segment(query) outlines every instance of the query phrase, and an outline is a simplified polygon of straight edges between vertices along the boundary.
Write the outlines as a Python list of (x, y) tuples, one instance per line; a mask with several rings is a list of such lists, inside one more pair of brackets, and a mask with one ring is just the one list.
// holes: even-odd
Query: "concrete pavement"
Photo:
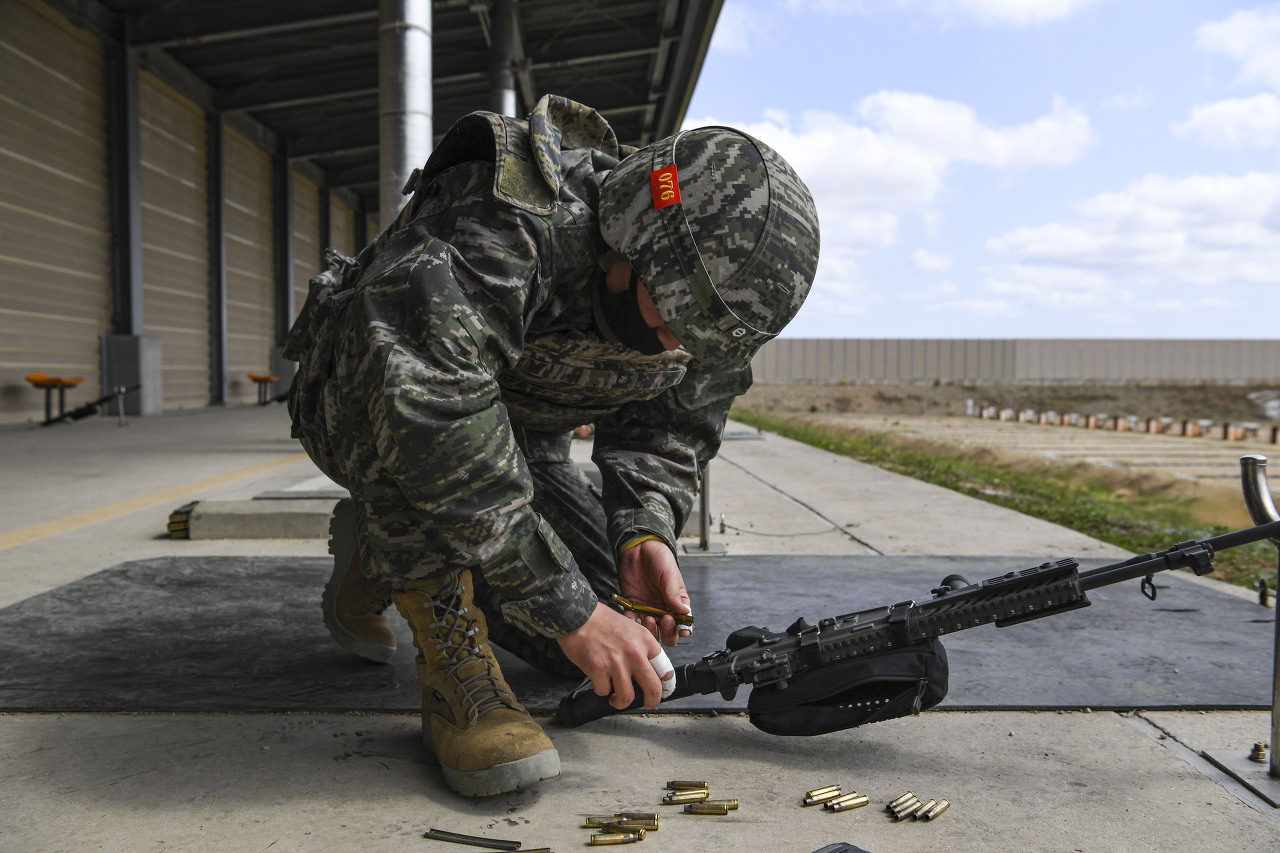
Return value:
[[(636, 714), (572, 730), (544, 720), (562, 756), (563, 776), (511, 795), (469, 800), (450, 794), (425, 756), (414, 715), (104, 713), (0, 713), (0, 851), (143, 850), (346, 851), (467, 850), (420, 837), (431, 826), (564, 851), (587, 845), (582, 815), (628, 809), (661, 812), (662, 827), (641, 850), (807, 852), (843, 840), (869, 851), (1058, 851), (1275, 850), (1280, 844), (1280, 815), (1198, 756), (1200, 749), (1239, 749), (1269, 737), (1266, 712), (935, 712), (817, 738), (776, 738), (758, 732), (740, 715)], [(5, 465), (0, 500), (0, 607), (12, 605), (130, 560), (201, 555), (324, 557), (323, 538), (172, 540), (163, 534), (169, 511), (189, 501), (237, 501), (313, 482), (317, 473), (290, 438), (282, 406), (203, 411), (130, 421), (123, 429), (107, 418), (61, 426), (0, 429)], [(1062, 555), (1111, 559), (1123, 553), (1074, 532), (734, 424), (711, 476), (712, 540), (733, 555), (773, 554), (785, 572), (787, 554), (1027, 557), (1029, 564)], [(667, 779), (707, 778), (715, 796), (739, 798), (742, 808), (726, 817), (690, 817), (658, 804)], [(897, 824), (882, 805), (907, 790), (953, 802), (951, 810), (934, 822)], [(804, 791), (834, 782), (870, 795), (872, 806), (835, 815), (798, 805)], [(816, 604), (838, 607), (829, 591), (814, 590)], [(694, 525), (682, 541), (697, 550)]]

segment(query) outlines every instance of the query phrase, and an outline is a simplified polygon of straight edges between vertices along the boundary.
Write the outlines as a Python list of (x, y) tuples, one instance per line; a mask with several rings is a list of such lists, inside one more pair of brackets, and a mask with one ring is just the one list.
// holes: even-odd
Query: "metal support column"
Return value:
[(380, 227), (385, 228), (390, 225), (403, 205), (403, 188), (413, 170), (424, 164), (432, 148), (432, 63), (431, 0), (379, 0), (379, 203)]
[(125, 43), (107, 43), (108, 63), (108, 140), (110, 166), (108, 170), (112, 238), (111, 243), (112, 330), (115, 335), (143, 335), (142, 226), (141, 173), (138, 66), (136, 53)]
[(515, 46), (516, 31), (515, 0), (494, 0), (491, 12), (491, 40), (489, 62), (490, 94), (490, 111), (513, 117), (517, 115), (517, 98), (514, 67), (516, 59)]
[(274, 347), (278, 349), (283, 346), (294, 317), (294, 296), (293, 281), (295, 272), (293, 238), (293, 177), (287, 150), (287, 143), (282, 143), (284, 149), (273, 156), (273, 171), (274, 193), (273, 218), (275, 282), (275, 334)]
[(210, 321), (210, 400), (213, 405), (225, 404), (228, 397), (227, 364), (226, 248), (225, 202), (226, 180), (224, 125), (222, 113), (208, 112), (206, 116), (207, 200), (208, 229), (209, 275), (208, 285)]

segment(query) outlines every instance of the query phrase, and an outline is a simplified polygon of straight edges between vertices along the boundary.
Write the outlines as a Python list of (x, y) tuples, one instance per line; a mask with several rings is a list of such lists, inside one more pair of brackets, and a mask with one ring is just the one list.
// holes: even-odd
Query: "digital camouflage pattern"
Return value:
[[(287, 343), (286, 354), (301, 363), (289, 398), (294, 434), (323, 471), (352, 492), (365, 572), (395, 583), (475, 567), (500, 604), (502, 618), (520, 630), (555, 638), (582, 626), (606, 589), (617, 544), (641, 531), (656, 534), (672, 545), (691, 512), (699, 469), (716, 453), (731, 400), (750, 385), (749, 370), (718, 371), (681, 353), (649, 357), (603, 341), (594, 328), (590, 294), (604, 279), (599, 260), (608, 253), (596, 215), (601, 180), (623, 152), (597, 112), (550, 96), (539, 103), (528, 124), (483, 112), (466, 117), (451, 129), (413, 183), (414, 195), (396, 220), (362, 253), (355, 268), (339, 268), (318, 276)], [(596, 423), (594, 458), (603, 475), (603, 492), (596, 497), (567, 458), (568, 428)], [(584, 519), (599, 533), (579, 536)]]
[[(809, 190), (793, 170), (770, 146), (731, 128), (711, 127), (688, 131), (649, 145), (626, 158), (604, 181), (599, 209), (605, 242), (633, 262), (672, 334), (699, 360), (722, 367), (745, 366), (758, 349), (786, 326), (805, 300), (816, 272), (820, 240), (816, 210)], [(652, 183), (651, 175), (675, 164), (680, 203), (665, 203)]]

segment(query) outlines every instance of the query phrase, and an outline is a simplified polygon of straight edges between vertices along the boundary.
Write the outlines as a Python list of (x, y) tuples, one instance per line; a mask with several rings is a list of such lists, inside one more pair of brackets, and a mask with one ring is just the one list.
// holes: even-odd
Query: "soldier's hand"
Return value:
[[(624, 551), (619, 559), (619, 581), (622, 595), (637, 602), (679, 613), (691, 614), (690, 599), (674, 554), (664, 542), (658, 539), (650, 539)], [(689, 636), (692, 630), (687, 626), (679, 626), (670, 615), (659, 618), (628, 612), (625, 616), (641, 624), (666, 645), (674, 645), (679, 636)]]
[[(582, 627), (557, 639), (565, 654), (592, 680), (595, 693), (602, 696), (613, 694), (609, 704), (620, 710), (627, 708), (635, 697), (633, 681), (640, 686), (644, 696), (644, 705), (648, 708), (656, 707), (663, 695), (664, 680), (669, 688), (674, 685), (674, 674), (664, 652), (653, 636), (636, 623), (603, 604), (597, 604), (595, 611)], [(659, 679), (659, 667), (666, 672), (663, 680)]]

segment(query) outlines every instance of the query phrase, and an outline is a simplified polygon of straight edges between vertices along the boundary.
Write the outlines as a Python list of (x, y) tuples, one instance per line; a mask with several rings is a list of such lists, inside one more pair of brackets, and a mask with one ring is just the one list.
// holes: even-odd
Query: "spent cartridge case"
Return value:
[(472, 836), (435, 828), (431, 828), (424, 834), (423, 838), (446, 841), (504, 851), (517, 851), (521, 846), (521, 841), (493, 839), (476, 836)]
[(831, 785), (812, 790), (806, 792), (805, 799), (812, 799), (820, 795), (826, 794), (834, 791), (839, 793), (841, 786), (839, 785)]
[(950, 804), (948, 800), (942, 799), (927, 812), (923, 814), (921, 819), (926, 820), (933, 820), (944, 812), (949, 808)]
[(739, 807), (739, 801), (736, 799), (709, 799), (703, 802), (703, 804), (709, 806), (722, 806), (730, 810), (737, 810)]
[(658, 820), (656, 815), (640, 815), (634, 816), (612, 815), (590, 815), (583, 820), (586, 828), (603, 828), (609, 826), (617, 826), (628, 829), (658, 830)]
[(840, 799), (827, 804), (824, 807), (833, 812), (848, 810), (865, 806), (869, 803), (869, 797), (865, 795), (852, 794), (845, 798)]
[(708, 788), (708, 782), (704, 781), (695, 781), (673, 780), (666, 783), (666, 788), (673, 790), (692, 790)]
[(590, 838), (590, 846), (599, 846), (635, 843), (644, 839), (644, 830), (635, 830), (637, 831), (603, 833), (593, 834)]
[(664, 796), (662, 802), (667, 805), (683, 804), (702, 801), (709, 798), (709, 790), (705, 788), (698, 789), (675, 791)]
[(916, 798), (916, 795), (910, 791), (909, 791), (889, 803), (886, 807), (886, 811), (893, 811), (900, 805), (911, 799)]
[(850, 792), (828, 801), (823, 804), (824, 809), (834, 810), (838, 805), (860, 799), (866, 801), (868, 798), (855, 792)]
[(727, 806), (721, 805), (711, 804), (707, 802), (700, 802), (685, 804), (684, 809), (685, 814), (706, 815), (727, 815), (730, 810)]
[(695, 621), (692, 616), (636, 602), (617, 594), (611, 594), (611, 601), (630, 611), (659, 618), (663, 616), (671, 616), (678, 625), (693, 626)]
[(938, 804), (937, 799), (931, 799), (922, 804), (921, 808), (914, 814), (914, 818), (918, 820), (923, 819), (927, 812)]
[(918, 799), (914, 801), (910, 801), (899, 809), (895, 811), (895, 816), (898, 821), (902, 821), (908, 819), (918, 812), (923, 804)]
[(615, 813), (616, 818), (648, 823), (653, 823), (655, 829), (659, 819), (659, 815), (655, 813), (627, 812)]
[(807, 798), (803, 801), (803, 805), (808, 806), (816, 805), (824, 803), (841, 796), (842, 792), (839, 786), (835, 786), (833, 789)]

